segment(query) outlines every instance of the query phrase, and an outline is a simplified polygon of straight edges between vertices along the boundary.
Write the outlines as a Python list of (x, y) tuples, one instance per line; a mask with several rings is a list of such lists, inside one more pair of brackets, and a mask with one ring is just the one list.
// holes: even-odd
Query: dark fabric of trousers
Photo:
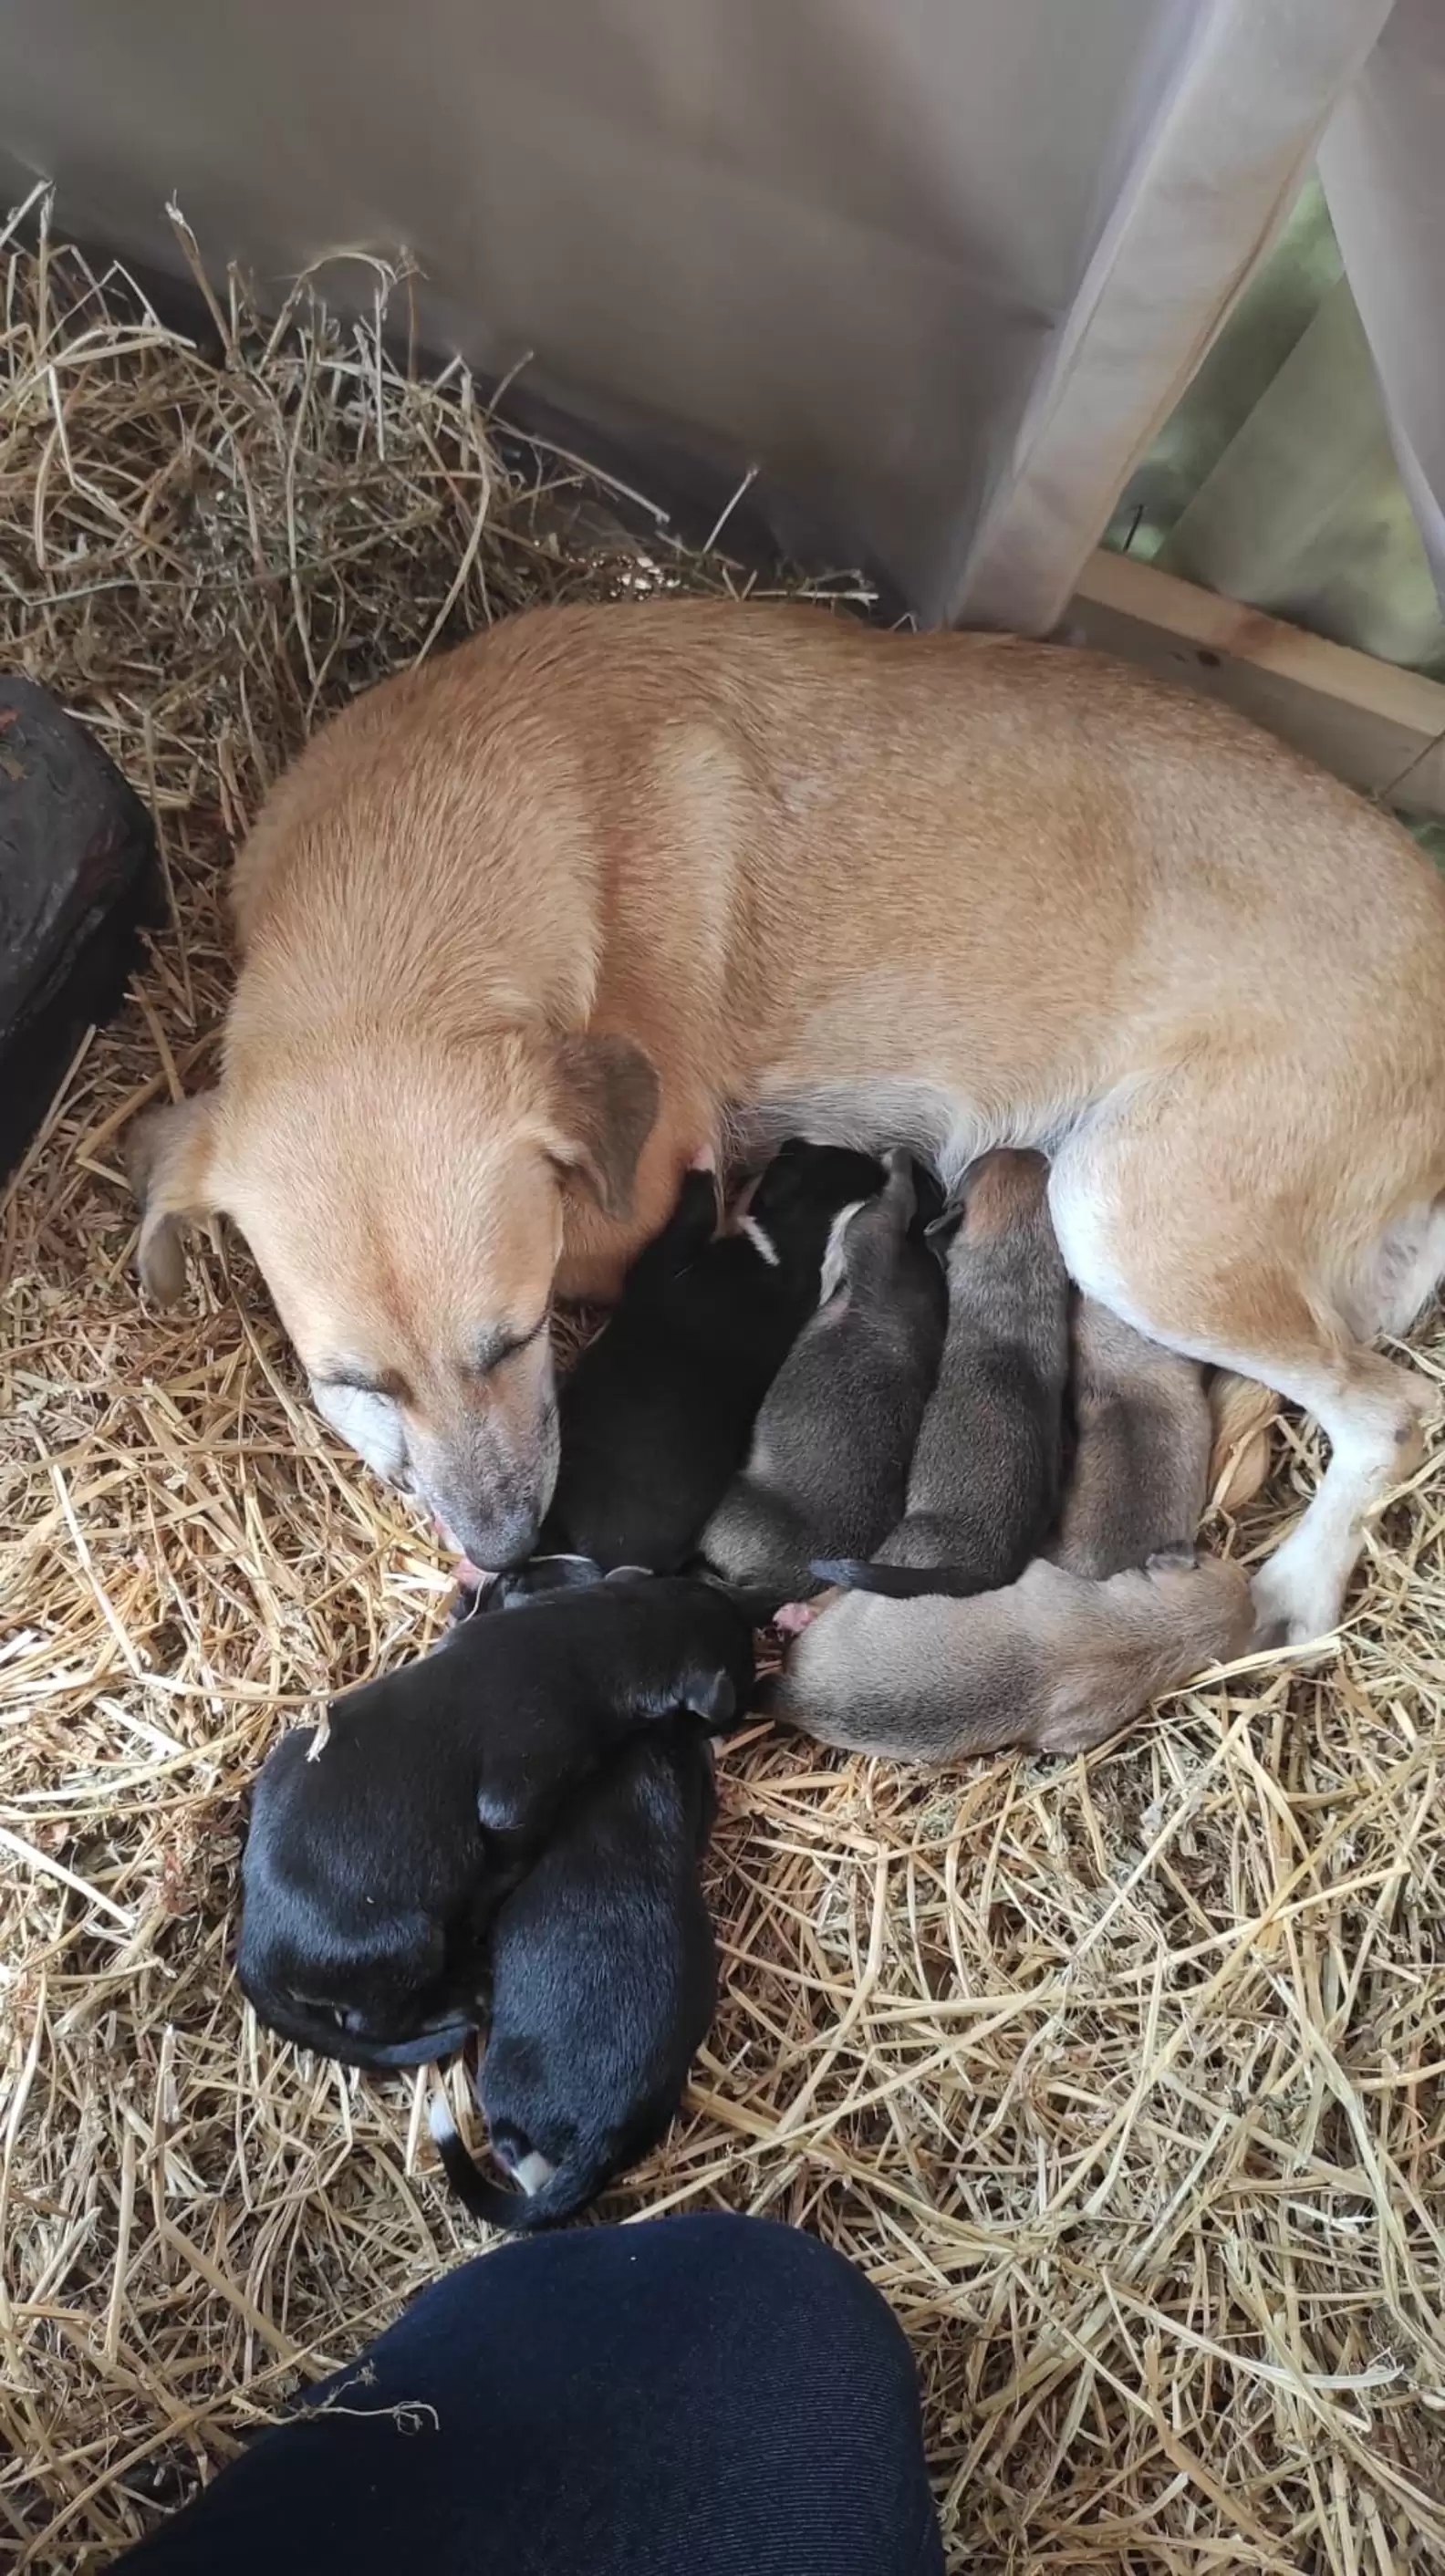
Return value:
[(392, 2576), (812, 2576), (941, 2576), (943, 2557), (925, 2473), (916, 2378), (904, 2336), (879, 2294), (839, 2256), (802, 2232), (762, 2220), (712, 2213), (530, 2238), (473, 2261), (431, 2287), (357, 2362), (311, 2392), (297, 2417), (262, 2436), (197, 2499), (117, 2564), (129, 2576)]

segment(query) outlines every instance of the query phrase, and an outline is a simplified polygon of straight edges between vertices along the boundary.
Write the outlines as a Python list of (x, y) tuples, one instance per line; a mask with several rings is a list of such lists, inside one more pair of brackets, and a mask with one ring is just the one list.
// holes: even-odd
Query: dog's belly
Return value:
[(761, 1075), (754, 1098), (729, 1109), (730, 1142), (740, 1160), (754, 1161), (796, 1134), (814, 1143), (843, 1145), (878, 1153), (902, 1145), (932, 1165), (949, 1189), (981, 1154), (1001, 1145), (1054, 1148), (1075, 1122), (1081, 1105), (1077, 1099), (1030, 1100), (1022, 1091), (1016, 1102), (985, 1106), (960, 1083), (955, 1091), (927, 1079), (888, 1074), (874, 1081), (799, 1081), (795, 1070), (784, 1067)]

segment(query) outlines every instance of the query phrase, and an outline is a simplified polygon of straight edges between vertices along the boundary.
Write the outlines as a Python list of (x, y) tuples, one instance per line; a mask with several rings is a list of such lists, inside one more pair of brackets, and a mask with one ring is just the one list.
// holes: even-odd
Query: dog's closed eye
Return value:
[(470, 1374), (485, 1377), (535, 1343), (546, 1329), (550, 1319), (550, 1309), (546, 1309), (530, 1327), (513, 1328), (503, 1325), (483, 1329), (477, 1336), (467, 1366)]
[(311, 1372), (313, 1387), (369, 1397), (392, 1403), (407, 1403), (409, 1394), (405, 1381), (395, 1371), (374, 1371), (345, 1362)]

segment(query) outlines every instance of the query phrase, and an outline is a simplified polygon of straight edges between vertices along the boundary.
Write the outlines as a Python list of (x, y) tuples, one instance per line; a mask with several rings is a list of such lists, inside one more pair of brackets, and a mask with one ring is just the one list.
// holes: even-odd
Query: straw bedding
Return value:
[[(164, 1318), (138, 1304), (119, 1131), (143, 1102), (205, 1075), (227, 986), (226, 862), (265, 782), (322, 712), (377, 675), (528, 599), (734, 583), (727, 563), (627, 538), (565, 460), (506, 471), (464, 374), (429, 383), (390, 358), (378, 328), (329, 322), (308, 286), (272, 329), (233, 282), (215, 290), (220, 369), (162, 330), (124, 280), (12, 237), (5, 255), (0, 420), (0, 629), (4, 653), (80, 710), (161, 816), (171, 917), (122, 1019), (87, 1045), (3, 1211), (1, 1972), (10, 2050), (0, 2128), (1, 2539), (21, 2567), (93, 2569), (474, 2241), (438, 2187), (415, 2081), (358, 2079), (278, 2045), (241, 2010), (228, 1962), (245, 1789), (275, 1732), (327, 1688), (423, 1646), (443, 1615), (447, 1579), (427, 1535), (323, 1430), (237, 1242), (201, 1247), (189, 1301)], [(1445, 1485), (1428, 1469), (1378, 1524), (1342, 1640), (1314, 1665), (1263, 1665), (1175, 1699), (1125, 1741), (1081, 1761), (1004, 1760), (929, 1779), (750, 1735), (728, 1752), (712, 1884), (725, 1952), (725, 1998), (681, 2123), (613, 2213), (728, 2204), (815, 2229), (850, 2254), (892, 2300), (915, 2346), (952, 2563), (979, 2571), (1394, 2570), (1445, 2563), (1445, 2341), (1441, 2330), (1445, 1859)], [(1219, 1544), (1261, 1552), (1314, 1482), (1315, 1450), (1289, 1429), (1270, 1492)], [(377, 271), (377, 319), (405, 328), (405, 287)], [(1415, 1358), (1445, 1376), (1445, 1333), (1431, 1325)]]

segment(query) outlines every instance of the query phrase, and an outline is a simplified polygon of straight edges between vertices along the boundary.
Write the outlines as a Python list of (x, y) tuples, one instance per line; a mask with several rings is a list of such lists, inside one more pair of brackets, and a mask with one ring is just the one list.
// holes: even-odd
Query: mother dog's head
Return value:
[(548, 1324), (568, 1193), (580, 1189), (610, 1218), (628, 1218), (638, 1159), (657, 1116), (660, 1084), (650, 1060), (628, 1040), (611, 1036), (545, 1038), (512, 1029), (465, 1041), (333, 1028), (230, 1052), (220, 1089), (148, 1114), (133, 1128), (129, 1167), (143, 1211), (138, 1262), (144, 1285), (163, 1302), (184, 1287), (180, 1226), (224, 1212), (245, 1235), (308, 1374), (319, 1411), (385, 1478), (422, 1499), (479, 1567), (502, 1568), (528, 1556), (550, 1498), (557, 1467), (556, 1406)]

